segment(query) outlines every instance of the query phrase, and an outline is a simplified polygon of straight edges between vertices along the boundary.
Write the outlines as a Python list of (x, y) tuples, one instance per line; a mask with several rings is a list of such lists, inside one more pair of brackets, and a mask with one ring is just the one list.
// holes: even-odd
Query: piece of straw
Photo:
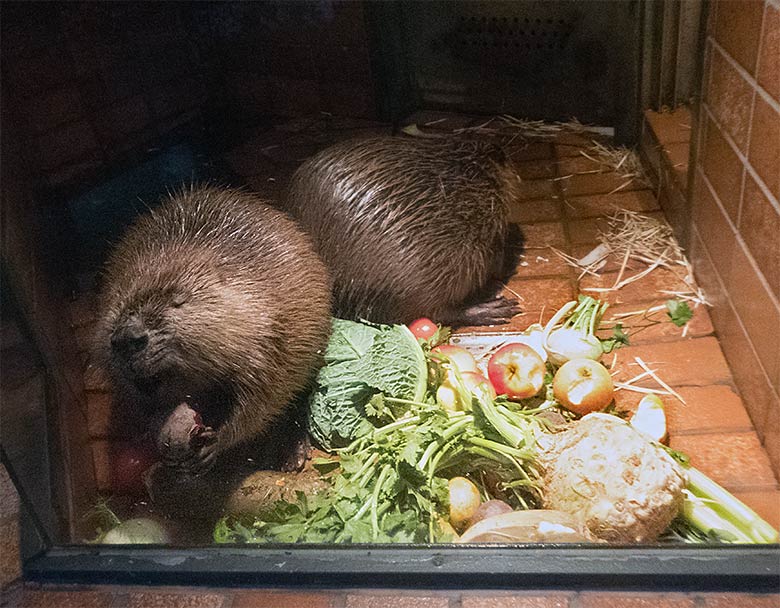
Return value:
[(640, 357), (636, 356), (634, 357), (636, 361), (645, 371), (649, 372), (651, 377), (660, 385), (667, 391), (685, 405), (687, 405), (686, 401), (654, 372), (650, 369)]

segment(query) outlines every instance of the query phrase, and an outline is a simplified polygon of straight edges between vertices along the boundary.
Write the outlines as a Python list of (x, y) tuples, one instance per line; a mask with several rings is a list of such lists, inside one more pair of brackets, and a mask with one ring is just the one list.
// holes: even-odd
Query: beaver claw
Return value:
[(493, 299), (471, 305), (463, 310), (458, 317), (458, 324), (471, 326), (496, 325), (509, 323), (513, 317), (521, 312), (519, 304), (516, 300), (508, 298), (502, 295), (498, 295)]
[(305, 434), (295, 440), (293, 444), (283, 455), (280, 464), (280, 470), (283, 472), (297, 472), (303, 469), (307, 460), (311, 458), (312, 446), (308, 434)]
[(168, 452), (162, 454), (162, 461), (164, 465), (176, 470), (185, 475), (198, 476), (207, 472), (213, 465), (218, 454), (217, 445), (217, 432), (209, 427), (204, 427), (192, 438), (188, 451)]

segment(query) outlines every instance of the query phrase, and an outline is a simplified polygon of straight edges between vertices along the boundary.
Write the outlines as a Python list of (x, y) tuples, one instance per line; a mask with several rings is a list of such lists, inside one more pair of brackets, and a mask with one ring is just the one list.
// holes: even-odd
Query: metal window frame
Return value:
[(751, 592), (780, 592), (780, 546), (658, 546), (530, 545), (344, 546), (271, 545), (265, 546), (226, 546), (185, 549), (157, 547), (55, 546), (24, 563), (24, 577), (41, 582), (80, 583), (222, 585), (254, 585), (300, 587), (369, 587), (464, 588), (651, 590), (711, 590)]

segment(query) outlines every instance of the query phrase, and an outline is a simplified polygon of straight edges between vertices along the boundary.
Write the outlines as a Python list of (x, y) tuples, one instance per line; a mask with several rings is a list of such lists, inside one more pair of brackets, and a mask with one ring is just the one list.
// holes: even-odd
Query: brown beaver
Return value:
[(198, 411), (197, 442), (178, 437), (162, 446), (164, 460), (193, 475), (210, 469), (219, 454), (267, 434), (296, 394), (308, 384), (327, 342), (330, 329), (330, 302), (328, 273), (308, 238), (288, 216), (243, 191), (204, 186), (183, 190), (137, 220), (113, 251), (107, 263), (96, 335), (98, 359), (112, 378), (118, 407), (138, 407), (175, 434), (184, 425), (172, 425), (179, 403)]
[(514, 268), (522, 237), (508, 223), (508, 205), (515, 195), (519, 177), (508, 167), (500, 148), (484, 142), (383, 137), (342, 142), (317, 154), (300, 166), (292, 178), (286, 199), (287, 209), (313, 237), (316, 247), (331, 272), (334, 284), (333, 298), (336, 316), (388, 323), (406, 323), (424, 315), (440, 322), (468, 325), (506, 323), (517, 311), (515, 302), (496, 295), (497, 281), (505, 280)]

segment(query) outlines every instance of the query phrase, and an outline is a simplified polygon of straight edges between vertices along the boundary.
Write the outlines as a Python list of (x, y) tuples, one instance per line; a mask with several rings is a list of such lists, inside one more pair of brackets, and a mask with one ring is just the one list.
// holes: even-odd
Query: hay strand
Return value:
[(679, 400), (683, 405), (687, 405), (686, 401), (672, 388), (659, 377), (654, 371), (650, 369), (644, 361), (640, 357), (634, 356), (635, 360), (640, 367), (647, 372), (648, 372), (651, 377), (670, 394)]

